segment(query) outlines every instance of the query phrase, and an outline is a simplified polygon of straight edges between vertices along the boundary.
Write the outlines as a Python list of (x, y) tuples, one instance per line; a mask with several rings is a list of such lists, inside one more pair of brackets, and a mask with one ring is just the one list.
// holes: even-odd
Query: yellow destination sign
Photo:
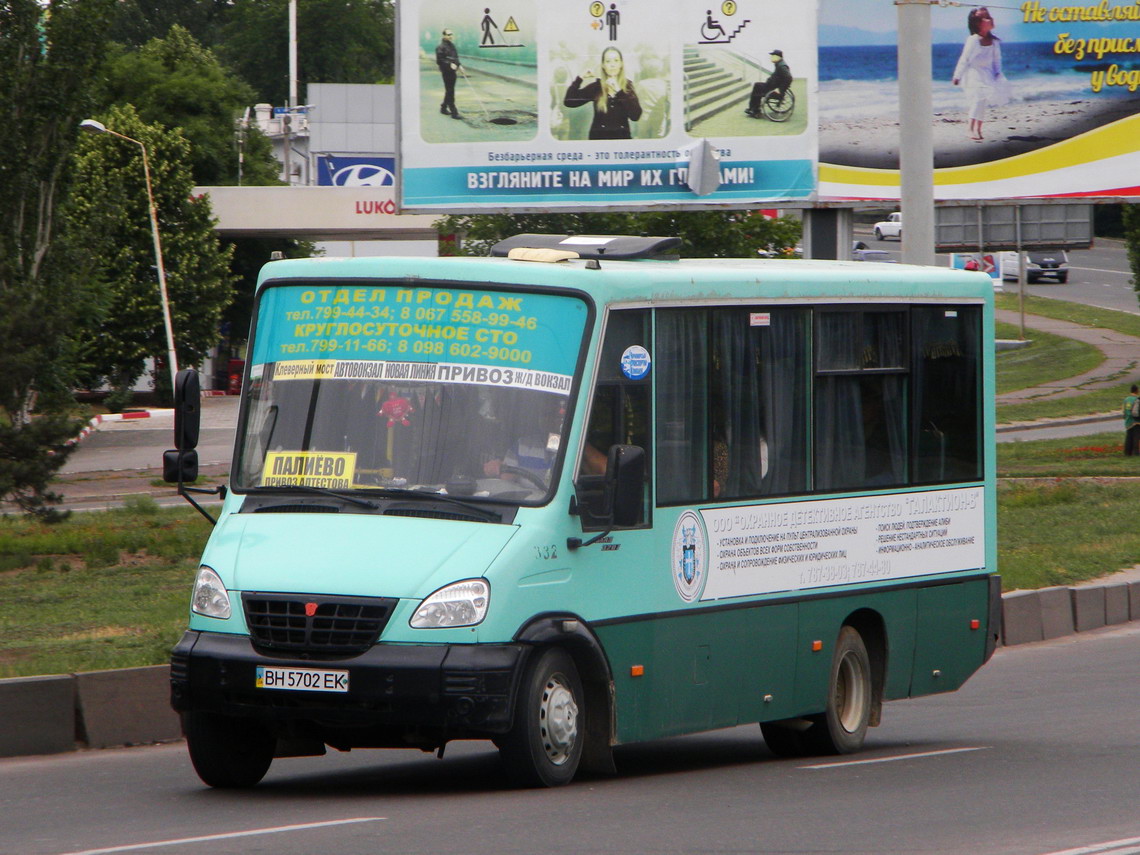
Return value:
[(351, 488), (355, 473), (356, 452), (312, 452), (292, 451), (267, 453), (262, 475), (262, 486), (285, 486), (294, 485), (341, 489)]

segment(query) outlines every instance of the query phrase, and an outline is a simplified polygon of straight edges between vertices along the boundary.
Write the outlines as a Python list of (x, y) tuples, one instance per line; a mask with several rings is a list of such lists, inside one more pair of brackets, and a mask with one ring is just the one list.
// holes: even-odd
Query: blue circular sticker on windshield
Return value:
[(632, 345), (623, 352), (621, 359), (621, 371), (628, 379), (635, 380), (643, 379), (649, 372), (651, 364), (650, 354), (644, 347), (637, 345)]

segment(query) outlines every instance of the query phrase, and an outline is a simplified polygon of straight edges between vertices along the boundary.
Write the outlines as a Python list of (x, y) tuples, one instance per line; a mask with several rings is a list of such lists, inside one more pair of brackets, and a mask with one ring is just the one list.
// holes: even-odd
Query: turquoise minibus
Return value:
[[(196, 772), (211, 787), (252, 787), (276, 759), (360, 748), (412, 747), (441, 754), (451, 740), (486, 739), (497, 745), (508, 781), (521, 786), (566, 785), (580, 769), (613, 773), (615, 745), (753, 723), (777, 756), (859, 751), (887, 701), (955, 690), (991, 656), (999, 629), (1000, 581), (996, 573), (992, 283), (985, 274), (896, 264), (678, 258), (675, 237), (520, 235), (504, 241), (486, 258), (323, 258), (271, 261), (260, 274), (229, 483), (194, 583), (188, 628), (171, 656), (172, 697)], [(186, 496), (197, 469), (199, 382), (188, 370), (177, 378), (175, 448), (164, 456), (165, 475)]]

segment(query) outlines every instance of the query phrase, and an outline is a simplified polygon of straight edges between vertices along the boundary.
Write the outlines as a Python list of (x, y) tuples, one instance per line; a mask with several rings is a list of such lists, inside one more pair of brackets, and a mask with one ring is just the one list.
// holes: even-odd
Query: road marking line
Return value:
[(862, 765), (879, 764), (913, 759), (917, 759), (976, 751), (987, 750), (987, 746), (957, 748), (871, 759), (845, 761), (817, 764), (799, 767), (803, 769), (813, 770)]
[(1106, 273), (1118, 275), (1131, 275), (1131, 271), (1126, 271), (1107, 269), (1070, 266), (1069, 270), (1077, 270), (1102, 273)]
[(61, 855), (106, 855), (113, 853), (222, 840), (262, 835), (371, 822), (384, 821), (385, 817), (364, 817), (357, 818), (272, 827), (244, 831), (133, 844), (65, 853)]
[(1112, 852), (1116, 855), (1134, 855), (1134, 853), (1140, 852), (1140, 848), (1136, 848), (1140, 843), (1140, 837), (1106, 842), (1085, 847), (1069, 849), (1046, 854), (1049, 855), (1107, 855)]

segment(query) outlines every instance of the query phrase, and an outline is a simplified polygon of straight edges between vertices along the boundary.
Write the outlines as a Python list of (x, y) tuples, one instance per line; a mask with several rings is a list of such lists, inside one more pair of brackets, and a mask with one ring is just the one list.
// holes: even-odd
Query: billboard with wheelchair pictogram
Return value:
[(425, 0), (399, 6), (402, 208), (408, 212), (620, 208), (752, 206), (758, 203), (811, 199), (816, 191), (816, 18), (814, 2), (794, 10), (767, 0), (584, 0), (541, 5), (535, 0), (488, 0), (484, 5), (459, 7), (448, 0)]

